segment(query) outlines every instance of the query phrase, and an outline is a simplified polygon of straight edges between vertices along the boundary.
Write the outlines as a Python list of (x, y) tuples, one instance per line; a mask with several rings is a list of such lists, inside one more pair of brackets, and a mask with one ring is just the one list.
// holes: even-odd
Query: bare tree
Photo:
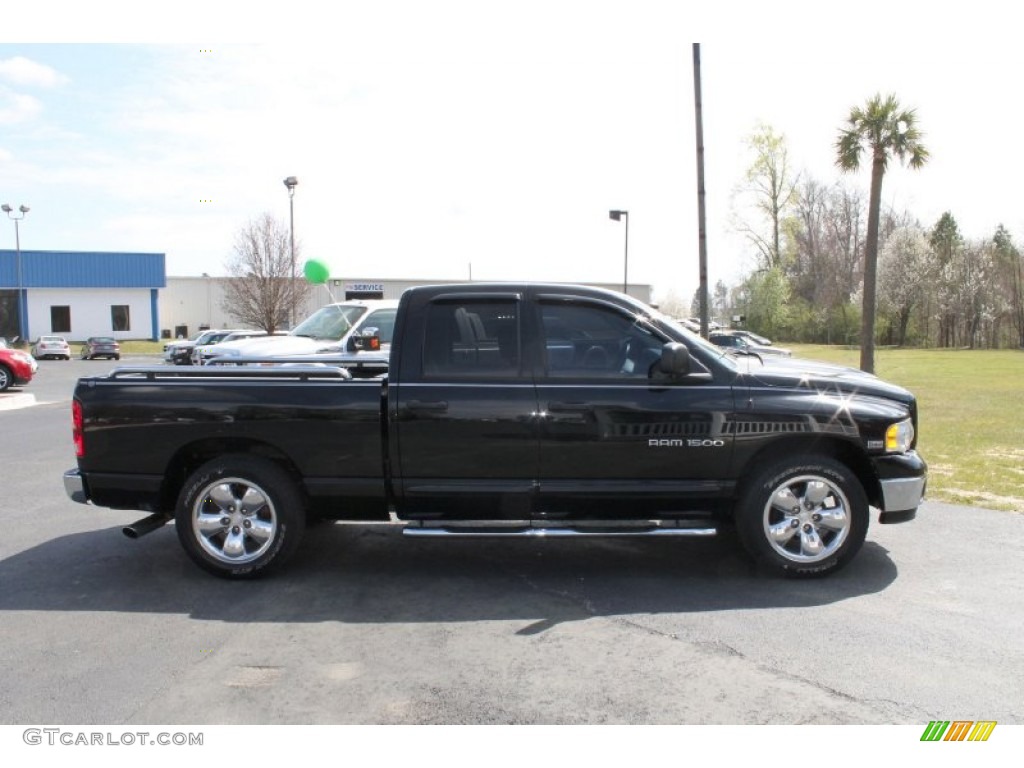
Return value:
[(828, 187), (807, 176), (801, 183), (793, 205), (794, 215), (787, 222), (792, 249), (785, 270), (790, 279), (794, 295), (804, 301), (818, 322), (826, 324), (825, 338), (831, 340), (833, 321), (838, 313), (841, 326), (844, 330), (848, 322), (847, 314), (851, 297), (857, 292), (861, 279), (861, 256), (864, 240), (864, 201), (859, 191), (838, 184)]
[(996, 251), (996, 260), (999, 271), (997, 290), (1001, 290), (1006, 298), (1007, 310), (1016, 331), (1015, 344), (1024, 349), (1024, 262), (1019, 251), (1013, 242), (1010, 234), (1001, 223), (997, 229), (993, 241)]
[(796, 180), (791, 177), (787, 148), (784, 136), (776, 134), (770, 126), (761, 123), (746, 142), (756, 157), (746, 173), (746, 186), (739, 192), (767, 223), (767, 233), (762, 223), (755, 225), (742, 220), (737, 227), (758, 250), (762, 269), (779, 268), (782, 264), (782, 238), (783, 222), (787, 210), (795, 198)]
[(881, 303), (893, 316), (896, 327), (898, 345), (905, 346), (907, 333), (913, 310), (925, 299), (930, 256), (928, 241), (921, 227), (910, 225), (895, 229), (880, 250), (879, 289)]
[(244, 325), (265, 330), (270, 334), (286, 326), (291, 309), (304, 301), (308, 286), (303, 279), (292, 279), (292, 258), (289, 230), (269, 213), (264, 213), (240, 229), (236, 236), (232, 256), (225, 265), (229, 275), (221, 305), (223, 310)]

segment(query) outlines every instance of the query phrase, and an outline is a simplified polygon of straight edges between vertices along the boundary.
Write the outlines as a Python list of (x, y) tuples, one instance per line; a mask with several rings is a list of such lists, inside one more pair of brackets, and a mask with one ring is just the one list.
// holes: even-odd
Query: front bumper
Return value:
[(927, 485), (927, 466), (923, 459), (913, 450), (905, 454), (883, 457), (876, 460), (875, 465), (878, 472), (881, 495), (880, 503), (882, 511), (879, 519), (879, 523), (893, 523), (906, 522), (914, 519), (917, 509), (924, 498)]
[(85, 486), (84, 479), (78, 469), (74, 469), (64, 472), (63, 479), (65, 491), (71, 500), (80, 503), (89, 503), (89, 497)]

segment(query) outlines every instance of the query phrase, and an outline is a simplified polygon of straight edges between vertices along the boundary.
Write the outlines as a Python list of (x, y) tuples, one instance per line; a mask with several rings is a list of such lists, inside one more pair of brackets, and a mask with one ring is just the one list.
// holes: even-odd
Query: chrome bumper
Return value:
[(73, 469), (65, 472), (63, 478), (65, 491), (69, 498), (73, 501), (84, 504), (89, 502), (88, 496), (84, 485), (84, 481), (78, 469)]
[(881, 516), (881, 522), (901, 522), (913, 519), (917, 508), (923, 500), (926, 486), (927, 476), (880, 480), (884, 509)]

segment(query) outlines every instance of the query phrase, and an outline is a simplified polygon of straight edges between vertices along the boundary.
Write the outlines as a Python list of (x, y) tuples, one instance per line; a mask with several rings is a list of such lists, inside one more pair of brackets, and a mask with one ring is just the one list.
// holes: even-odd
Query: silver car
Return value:
[(31, 349), (31, 354), (38, 360), (50, 358), (69, 360), (71, 359), (71, 354), (70, 347), (66, 339), (60, 336), (47, 335), (40, 337)]
[(792, 357), (792, 350), (774, 346), (763, 346), (754, 344), (742, 336), (732, 332), (718, 332), (709, 334), (708, 340), (718, 346), (740, 353), (755, 354), (759, 356), (786, 357)]

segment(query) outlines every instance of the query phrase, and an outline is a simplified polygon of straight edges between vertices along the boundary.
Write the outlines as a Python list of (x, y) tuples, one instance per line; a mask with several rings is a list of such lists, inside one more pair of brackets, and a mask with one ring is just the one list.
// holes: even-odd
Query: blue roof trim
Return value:
[[(36, 251), (21, 250), (22, 285), (25, 288), (166, 288), (166, 255), (161, 253)], [(17, 252), (13, 250), (0, 250), (0, 288), (16, 288), (18, 284)]]

